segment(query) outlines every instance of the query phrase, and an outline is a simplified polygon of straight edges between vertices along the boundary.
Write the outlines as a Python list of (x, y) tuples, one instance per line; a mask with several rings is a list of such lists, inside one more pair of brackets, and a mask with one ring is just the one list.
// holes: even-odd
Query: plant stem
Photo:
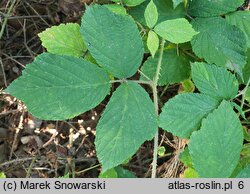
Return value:
[[(159, 111), (158, 98), (157, 86), (159, 78), (161, 67), (162, 62), (163, 54), (164, 49), (165, 41), (166, 40), (162, 39), (160, 51), (160, 55), (159, 58), (155, 75), (153, 81), (151, 85), (153, 92), (153, 97), (155, 112), (157, 116), (159, 115)], [(152, 171), (151, 178), (156, 178), (157, 159), (158, 147), (158, 137), (159, 135), (158, 128), (154, 138), (154, 149), (153, 154)]]
[(13, 9), (16, 2), (16, 0), (13, 0), (11, 3), (11, 4), (8, 10), (6, 15), (5, 15), (4, 19), (0, 32), (0, 40), (2, 38), (5, 28), (5, 27), (7, 23), (8, 17), (10, 14), (12, 10)]

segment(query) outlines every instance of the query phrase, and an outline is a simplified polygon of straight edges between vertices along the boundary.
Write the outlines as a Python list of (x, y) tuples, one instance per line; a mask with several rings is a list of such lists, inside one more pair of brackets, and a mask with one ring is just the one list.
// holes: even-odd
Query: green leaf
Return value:
[(6, 176), (4, 172), (0, 172), (0, 178), (6, 178)]
[[(164, 51), (162, 62), (159, 79), (158, 84), (158, 85), (162, 86), (168, 84), (177, 83), (186, 79), (189, 78), (190, 74), (190, 66), (189, 62), (185, 57), (177, 55), (175, 50), (171, 49), (172, 50), (168, 49), (169, 50)], [(155, 58), (149, 57), (147, 61), (143, 64), (141, 71), (152, 80), (155, 74), (157, 66), (158, 60), (159, 55), (157, 54)], [(142, 76), (141, 76), (140, 80), (147, 80)]]
[(183, 43), (187, 42), (191, 40), (193, 36), (198, 34), (192, 27), (192, 25), (184, 18), (179, 18), (177, 19), (167, 20), (156, 25), (154, 29), (157, 34), (167, 40), (171, 42), (176, 44)]
[(250, 103), (250, 87), (248, 87), (245, 93), (245, 100), (249, 101), (247, 102)]
[[(123, 3), (128, 6), (136, 6), (144, 2), (146, 0), (122, 0)], [(122, 1), (120, 0), (111, 0), (114, 2), (118, 2), (118, 3)]]
[(166, 151), (166, 150), (164, 146), (160, 146), (158, 149), (158, 155), (160, 156), (164, 156)]
[(243, 70), (243, 74), (244, 84), (248, 84), (247, 83), (250, 78), (250, 49), (248, 49), (246, 56), (247, 54), (247, 63), (244, 67)]
[(206, 17), (217, 16), (225, 14), (229, 12), (233, 12), (234, 11), (244, 3), (244, 0), (229, 0), (231, 1), (225, 0), (218, 0), (214, 1), (208, 0), (188, 0), (188, 13), (193, 16), (202, 17)]
[(113, 167), (112, 169), (110, 169), (104, 172), (100, 173), (98, 178), (118, 178), (118, 176), (116, 171)]
[(172, 0), (174, 9), (180, 4), (184, 1), (182, 0)]
[(184, 172), (184, 178), (199, 178), (198, 174), (194, 169), (189, 167), (190, 168), (187, 168)]
[(244, 139), (249, 142), (250, 142), (250, 133), (248, 132), (248, 128), (247, 127), (243, 127), (243, 129)]
[(249, 165), (242, 170), (240, 172), (237, 176), (236, 178), (250, 178), (250, 165)]
[(118, 178), (136, 178), (136, 176), (130, 171), (125, 169), (120, 166), (116, 166), (118, 167), (115, 167), (116, 173), (117, 171)]
[(80, 33), (80, 26), (77, 24), (71, 23), (67, 23), (69, 24), (62, 24), (58, 26), (54, 26), (50, 28), (48, 28), (44, 31), (38, 34), (42, 42), (42, 45), (46, 48), (48, 52), (55, 54), (74, 56), (79, 57), (83, 56), (83, 55), (86, 50), (86, 48), (84, 44), (83, 39)]
[(173, 133), (173, 135), (178, 136), (182, 138), (189, 138), (192, 132), (199, 129), (201, 124), (202, 119), (206, 117), (210, 113), (218, 106), (219, 102), (215, 99), (205, 95), (201, 94), (195, 94), (188, 93), (184, 94), (180, 94), (171, 99), (166, 103), (162, 109), (162, 113), (160, 115), (160, 127), (169, 132)]
[(239, 160), (243, 141), (242, 127), (237, 115), (233, 110), (231, 105), (228, 101), (223, 101), (219, 107), (213, 113), (209, 114), (207, 118), (203, 120), (201, 128), (199, 131), (192, 133), (189, 144), (189, 150), (191, 155), (194, 168), (198, 173), (200, 177), (205, 178), (227, 178), (231, 175), (235, 168)]
[(178, 91), (178, 93), (193, 93), (195, 89), (194, 83), (189, 79), (185, 79), (187, 80), (182, 81), (180, 87)]
[(69, 119), (93, 108), (101, 102), (109, 92), (110, 85), (108, 75), (99, 67), (83, 59), (67, 56), (56, 55), (47, 53), (43, 53), (37, 57), (32, 63), (26, 66), (22, 76), (15, 80), (5, 91), (21, 100), (26, 104), (28, 111), (36, 117), (46, 120), (60, 120)]
[(216, 63), (214, 64), (221, 66), (225, 66), (230, 69), (236, 71), (240, 75), (242, 75), (242, 69), (246, 63), (246, 55), (245, 53), (247, 48), (246, 45), (245, 34), (244, 36), (243, 32), (236, 27), (229, 24), (223, 19), (218, 17), (211, 18), (198, 18), (193, 22), (193, 26), (195, 30), (200, 32), (199, 34), (194, 36), (191, 42), (193, 50), (198, 57), (203, 58), (210, 64)]
[(226, 100), (230, 100), (234, 98), (237, 94), (238, 90), (238, 82), (235, 76), (229, 72), (226, 68), (220, 67), (214, 65), (210, 65), (205, 63), (199, 63), (197, 62), (192, 65), (191, 70), (192, 68), (192, 78), (196, 86), (199, 90), (199, 91), (203, 93), (219, 100), (226, 99)]
[[(158, 23), (162, 22), (166, 20), (178, 18), (183, 17), (185, 17), (185, 11), (184, 6), (179, 6), (175, 9), (173, 9), (173, 5), (172, 0), (155, 0), (154, 2), (157, 8), (158, 14)], [(145, 2), (138, 6), (134, 7), (128, 11), (133, 17), (136, 20), (143, 25), (147, 26), (146, 25), (145, 17), (144, 16), (145, 10), (147, 6), (150, 1), (148, 0), (145, 1)]]
[(95, 5), (87, 8), (82, 20), (81, 33), (83, 34), (85, 42), (91, 54), (101, 66), (108, 70), (114, 76), (120, 78), (120, 79), (130, 77), (137, 71), (141, 63), (143, 57), (144, 51), (143, 44), (140, 36), (139, 31), (135, 23), (131, 17), (127, 15), (123, 15), (115, 14), (110, 11), (105, 7), (100, 5)]
[(248, 48), (250, 48), (250, 16), (250, 11), (239, 11), (226, 15), (226, 20), (227, 20), (229, 24), (237, 26), (240, 29), (244, 32), (247, 42)]
[(146, 23), (149, 28), (153, 28), (157, 22), (158, 18), (158, 13), (156, 5), (155, 5), (153, 0), (151, 0), (147, 6), (145, 10), (144, 16), (146, 21)]
[(159, 47), (159, 40), (158, 36), (155, 32), (150, 30), (148, 34), (147, 42), (147, 46), (153, 58), (154, 58), (155, 55)]
[(193, 168), (191, 155), (190, 154), (188, 148), (186, 147), (180, 154), (179, 158), (182, 163), (187, 167)]
[(104, 4), (104, 6), (108, 8), (108, 9), (114, 13), (118, 14), (125, 15), (127, 14), (126, 10), (123, 6), (116, 4)]
[(100, 162), (102, 163), (103, 171), (105, 171), (118, 165), (122, 163), (134, 154), (141, 145), (143, 143), (147, 140), (151, 140), (153, 137), (157, 129), (157, 120), (153, 104), (149, 96), (143, 88), (137, 84), (133, 82), (128, 81), (128, 82), (121, 84), (117, 90), (113, 94), (97, 126), (96, 131), (96, 138), (95, 142), (97, 155)]

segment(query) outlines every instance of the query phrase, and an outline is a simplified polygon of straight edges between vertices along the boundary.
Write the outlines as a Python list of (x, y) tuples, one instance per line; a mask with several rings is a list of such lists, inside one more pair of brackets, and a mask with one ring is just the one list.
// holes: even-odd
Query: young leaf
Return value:
[(238, 82), (235, 76), (231, 73), (225, 68), (207, 64), (205, 63), (199, 63), (197, 62), (192, 65), (191, 70), (192, 68), (192, 78), (196, 86), (199, 90), (199, 91), (203, 93), (219, 100), (226, 99), (226, 100), (230, 100), (234, 98), (237, 94), (238, 90)]
[(236, 178), (250, 178), (250, 165), (249, 165), (242, 170), (240, 172), (237, 176)]
[(84, 40), (91, 54), (101, 66), (109, 71), (114, 76), (120, 78), (120, 79), (130, 77), (137, 71), (141, 63), (143, 57), (144, 51), (143, 44), (140, 36), (139, 31), (135, 23), (131, 17), (127, 15), (121, 15), (112, 13), (109, 9), (104, 6), (99, 5), (95, 5), (87, 8), (82, 20), (81, 32), (84, 36)]
[(0, 178), (6, 178), (6, 176), (4, 172), (0, 172)]
[(226, 20), (227, 20), (229, 24), (234, 25), (241, 29), (244, 33), (247, 41), (248, 48), (250, 48), (250, 16), (250, 11), (239, 11), (226, 15)]
[(241, 30), (236, 27), (229, 24), (223, 19), (218, 17), (211, 18), (199, 18), (194, 21), (193, 24), (194, 29), (200, 32), (198, 35), (194, 36), (191, 42), (195, 54), (201, 58), (204, 58), (207, 62), (211, 64), (215, 63), (217, 65), (221, 66), (225, 66), (235, 71), (240, 75), (242, 75), (242, 69), (246, 62), (246, 55), (245, 53), (247, 48), (246, 45), (246, 41), (245, 36)]
[(146, 21), (146, 23), (149, 28), (153, 28), (157, 22), (158, 18), (158, 13), (156, 5), (155, 5), (153, 0), (151, 0), (147, 6), (145, 10), (144, 16)]
[[(144, 2), (146, 0), (122, 0), (123, 3), (128, 6), (136, 6)], [(113, 0), (111, 1), (120, 3), (122, 1), (120, 0)]]
[(159, 47), (159, 40), (158, 36), (155, 32), (150, 30), (148, 34), (147, 42), (147, 46), (153, 58)]
[(172, 0), (174, 9), (181, 3), (184, 1), (182, 0)]
[(166, 103), (162, 109), (162, 113), (160, 114), (159, 123), (160, 127), (169, 132), (173, 133), (173, 135), (178, 136), (182, 138), (189, 138), (193, 131), (198, 130), (201, 124), (202, 119), (204, 118), (216, 108), (218, 107), (219, 102), (215, 99), (205, 95), (201, 94), (194, 94), (188, 93), (186, 94), (180, 94), (171, 99)]
[(166, 150), (164, 146), (160, 146), (158, 149), (158, 155), (160, 156), (164, 156), (166, 151)]
[[(158, 84), (158, 85), (162, 86), (168, 84), (177, 83), (186, 79), (189, 78), (190, 74), (190, 64), (188, 60), (185, 57), (177, 55), (176, 50), (171, 49), (168, 50), (164, 51), (162, 62), (159, 79)], [(142, 72), (152, 80), (155, 74), (158, 61), (158, 56), (157, 54), (155, 58), (150, 57), (143, 65), (142, 69)], [(141, 76), (140, 80), (147, 80), (142, 76)]]
[(198, 173), (200, 177), (205, 178), (227, 178), (231, 175), (237, 164), (239, 160), (243, 141), (242, 127), (237, 115), (233, 110), (231, 105), (228, 101), (223, 101), (219, 107), (213, 113), (209, 114), (207, 118), (203, 120), (201, 128), (199, 131), (192, 133), (189, 144), (189, 150), (191, 155), (194, 168)]
[(55, 54), (74, 56), (79, 57), (83, 56), (83, 55), (86, 50), (86, 48), (84, 44), (83, 39), (80, 33), (80, 26), (77, 24), (73, 23), (69, 23), (67, 24), (61, 24), (58, 26), (54, 26), (50, 28), (48, 28), (44, 31), (38, 34), (42, 42), (42, 45), (46, 48), (48, 52)]
[(190, 168), (187, 168), (184, 172), (184, 178), (199, 178), (198, 174), (194, 169), (189, 167)]
[[(154, 0), (154, 4), (156, 5), (158, 13), (158, 22), (156, 23), (160, 23), (166, 20), (172, 19), (185, 17), (186, 12), (185, 11), (184, 6), (179, 6), (175, 9), (174, 10), (172, 0)], [(144, 15), (146, 7), (150, 1), (151, 0), (146, 0), (145, 2), (138, 6), (132, 8), (128, 11), (130, 15), (132, 15), (134, 19), (138, 21), (140, 23), (146, 26), (146, 23)]]
[(179, 157), (180, 161), (187, 167), (193, 168), (191, 155), (190, 154), (188, 149), (187, 147), (180, 153)]
[(190, 93), (194, 92), (195, 88), (195, 86), (193, 82), (191, 81), (193, 80), (187, 79), (183, 81), (182, 81), (178, 91), (178, 95), (180, 93)]
[(56, 55), (47, 53), (43, 53), (37, 57), (32, 63), (26, 66), (22, 76), (15, 80), (5, 91), (23, 101), (26, 105), (30, 113), (31, 113), (36, 117), (46, 120), (60, 120), (69, 119), (93, 108), (101, 102), (109, 92), (110, 85), (109, 82), (109, 77), (105, 71), (97, 66), (83, 59), (68, 56)]
[(183, 43), (187, 42), (191, 40), (193, 36), (198, 34), (192, 27), (192, 25), (186, 19), (182, 18), (177, 18), (179, 19), (167, 20), (156, 25), (154, 29), (157, 34), (167, 40), (171, 42), (176, 44)]
[(145, 90), (140, 86), (133, 82), (128, 82), (122, 84), (113, 94), (97, 126), (96, 131), (96, 138), (95, 142), (97, 155), (99, 160), (102, 164), (103, 172), (118, 165), (124, 162), (128, 158), (132, 156), (137, 150), (141, 144), (148, 140), (152, 139), (157, 129), (157, 119), (154, 111), (154, 107), (152, 102)]
[(229, 0), (231, 1), (225, 0), (214, 1), (208, 0), (189, 0), (188, 7), (188, 13), (193, 16), (202, 17), (206, 17), (217, 16), (222, 15), (226, 13), (235, 11), (236, 9), (244, 3), (244, 0)]

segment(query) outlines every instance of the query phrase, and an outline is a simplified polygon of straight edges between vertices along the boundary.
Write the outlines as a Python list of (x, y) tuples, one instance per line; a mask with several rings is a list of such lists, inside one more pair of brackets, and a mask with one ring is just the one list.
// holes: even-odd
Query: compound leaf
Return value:
[(68, 56), (56, 55), (48, 53), (45, 53), (40, 55), (30, 64), (26, 66), (22, 76), (15, 80), (5, 91), (16, 97), (24, 102), (31, 113), (38, 118), (46, 120), (63, 120), (72, 118), (84, 112), (93, 108), (101, 102), (109, 92), (110, 85), (109, 82), (109, 76), (104, 71), (104, 70), (93, 64), (83, 59)]
[(250, 11), (239, 11), (226, 15), (226, 20), (227, 20), (229, 24), (237, 26), (240, 29), (244, 32), (247, 42), (248, 48), (250, 48), (250, 16)]
[(127, 15), (114, 14), (114, 13), (104, 6), (99, 5), (95, 5), (87, 8), (82, 20), (81, 32), (84, 36), (84, 40), (90, 53), (101, 66), (109, 71), (114, 76), (120, 78), (120, 79), (130, 77), (137, 71), (141, 63), (143, 56), (144, 52), (143, 43), (140, 36), (139, 31), (135, 23), (131, 17)]
[(231, 12), (236, 11), (237, 8), (241, 6), (244, 2), (244, 0), (229, 0), (231, 1), (225, 0), (188, 0), (188, 13), (193, 16), (202, 17), (206, 17), (217, 16)]
[(167, 131), (172, 133), (176, 136), (183, 138), (189, 138), (193, 131), (198, 130), (201, 124), (202, 119), (204, 118), (216, 108), (218, 107), (219, 102), (215, 99), (210, 97), (203, 94), (196, 94), (186, 93), (184, 94), (180, 94), (169, 100), (164, 106), (160, 115), (159, 123), (160, 127)]
[[(190, 76), (190, 65), (188, 60), (184, 57), (180, 55), (179, 57), (176, 53), (176, 50), (165, 50), (163, 56), (162, 63), (160, 73), (158, 84), (160, 86), (168, 84), (177, 83), (186, 79)], [(158, 60), (158, 56), (157, 54), (155, 58), (150, 57), (143, 65), (142, 69), (141, 69), (144, 74), (152, 80), (155, 74), (157, 66)], [(141, 80), (147, 80), (142, 76), (141, 76)]]
[(79, 57), (83, 56), (83, 55), (86, 50), (86, 48), (84, 44), (83, 39), (80, 33), (80, 27), (78, 24), (72, 23), (68, 23), (66, 24), (61, 24), (58, 26), (54, 26), (50, 28), (48, 28), (44, 31), (38, 34), (42, 42), (42, 45), (46, 48), (48, 52), (55, 54), (74, 56)]
[(97, 126), (96, 131), (96, 138), (95, 142), (97, 154), (99, 160), (102, 164), (103, 172), (118, 165), (122, 163), (134, 154), (144, 141), (152, 139), (157, 129), (157, 120), (153, 104), (151, 100), (146, 92), (142, 87), (135, 83), (129, 81), (129, 82), (121, 84), (118, 88), (113, 94)]
[(233, 110), (231, 105), (228, 101), (223, 101), (217, 109), (213, 111), (213, 113), (209, 114), (207, 118), (203, 120), (202, 125), (200, 130), (192, 134), (190, 139), (189, 146), (190, 155), (191, 155), (194, 168), (198, 173), (199, 177), (206, 178), (226, 178), (230, 177), (236, 166), (240, 158), (240, 154), (242, 147), (243, 140), (243, 136), (242, 127), (237, 115)]
[(159, 40), (158, 36), (155, 32), (150, 30), (148, 34), (147, 42), (147, 46), (153, 58), (154, 58), (155, 55), (159, 47)]
[(193, 36), (198, 34), (192, 27), (192, 25), (184, 18), (179, 18), (177, 19), (167, 20), (156, 25), (154, 29), (157, 34), (167, 40), (171, 42), (176, 44), (183, 43), (187, 42), (191, 40)]
[[(185, 11), (184, 6), (179, 6), (175, 9), (174, 10), (172, 0), (155, 0), (154, 2), (157, 8), (158, 14), (158, 23), (162, 22), (166, 20), (178, 18), (183, 17), (185, 17)], [(148, 0), (145, 1), (145, 2), (138, 6), (134, 7), (128, 11), (133, 17), (136, 20), (140, 23), (146, 26), (146, 23), (144, 15), (146, 7), (150, 1)]]
[(193, 26), (195, 30), (201, 32), (194, 36), (191, 42), (195, 54), (201, 58), (204, 58), (207, 62), (211, 64), (215, 63), (217, 65), (221, 66), (225, 66), (230, 69), (236, 71), (240, 75), (242, 75), (242, 69), (246, 63), (246, 49), (247, 49), (245, 36), (243, 32), (236, 27), (229, 24), (223, 19), (218, 17), (211, 18), (198, 18), (193, 22)]
[(144, 16), (146, 21), (146, 23), (149, 28), (153, 28), (156, 23), (157, 23), (158, 17), (158, 13), (156, 5), (155, 5), (153, 0), (151, 0), (147, 6), (145, 10)]
[(214, 65), (210, 65), (205, 63), (199, 63), (197, 62), (192, 65), (192, 78), (196, 86), (199, 90), (201, 92), (219, 100), (226, 99), (226, 100), (230, 100), (234, 98), (237, 94), (238, 90), (238, 82), (235, 76), (229, 72), (226, 68), (220, 67)]

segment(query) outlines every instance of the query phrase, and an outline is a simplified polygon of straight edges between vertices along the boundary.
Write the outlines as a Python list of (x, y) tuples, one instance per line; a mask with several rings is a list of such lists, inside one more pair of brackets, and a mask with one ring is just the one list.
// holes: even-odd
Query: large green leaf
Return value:
[(192, 94), (180, 94), (169, 100), (164, 106), (160, 115), (160, 127), (167, 131), (172, 133), (176, 136), (183, 138), (189, 138), (192, 132), (196, 130), (200, 127), (202, 119), (206, 117), (210, 113), (218, 106), (219, 102), (215, 99), (205, 95), (201, 94)]
[(139, 31), (135, 23), (131, 17), (127, 15), (123, 15), (115, 14), (105, 7), (100, 5), (93, 5), (95, 6), (88, 7), (83, 17), (82, 21), (81, 32), (84, 36), (84, 40), (91, 54), (101, 66), (108, 70), (114, 76), (122, 79), (123, 78), (131, 77), (138, 69), (141, 63), (143, 57), (144, 51), (143, 44), (140, 36)]
[(187, 42), (191, 40), (193, 36), (198, 34), (192, 27), (192, 25), (184, 18), (179, 18), (177, 19), (167, 20), (156, 25), (154, 29), (156, 33), (160, 36), (164, 38), (164, 39), (176, 44), (183, 43)]
[(207, 118), (203, 120), (201, 128), (199, 131), (192, 133), (189, 144), (189, 150), (191, 155), (194, 168), (198, 173), (199, 177), (206, 178), (227, 178), (231, 175), (237, 164), (239, 160), (243, 141), (242, 127), (237, 115), (233, 110), (231, 105), (228, 101), (223, 101), (219, 107), (213, 113), (209, 114)]
[(244, 3), (244, 0), (188, 0), (188, 13), (193, 16), (204, 17), (218, 16), (226, 13), (234, 11), (240, 6)]
[(96, 131), (96, 138), (95, 142), (98, 159), (102, 163), (103, 171), (105, 171), (118, 165), (122, 163), (127, 159), (133, 155), (141, 145), (143, 143), (147, 140), (152, 139), (157, 129), (157, 120), (153, 104), (149, 96), (143, 88), (137, 84), (129, 81), (129, 82), (121, 84), (121, 85), (113, 94), (97, 126)]
[(246, 37), (248, 47), (250, 48), (250, 11), (239, 11), (226, 15), (226, 20), (231, 24), (236, 26), (241, 29), (244, 33)]
[(231, 73), (225, 68), (207, 64), (205, 63), (199, 63), (197, 62), (192, 65), (192, 78), (196, 86), (199, 90), (201, 92), (219, 100), (225, 99), (228, 100), (232, 99), (237, 95), (238, 89), (238, 82), (235, 76)]
[(46, 53), (37, 56), (34, 62), (26, 66), (25, 70), (23, 71), (23, 75), (13, 82), (5, 91), (16, 97), (24, 102), (31, 113), (38, 118), (48, 120), (62, 120), (72, 118), (84, 112), (93, 108), (101, 102), (109, 92), (110, 85), (108, 75), (102, 69), (91, 63), (83, 59), (67, 56), (57, 55)]
[(85, 50), (86, 52), (86, 48), (84, 44), (83, 39), (80, 33), (80, 26), (77, 24), (71, 23), (67, 23), (69, 24), (62, 24), (58, 26), (54, 26), (50, 28), (48, 28), (44, 31), (38, 34), (42, 42), (42, 44), (47, 50), (49, 52), (54, 54), (67, 55), (79, 57), (83, 56), (84, 52)]
[[(154, 0), (154, 2), (157, 8), (158, 14), (158, 23), (162, 22), (169, 19), (181, 18), (185, 17), (185, 10), (183, 4), (181, 4), (177, 7), (174, 10), (172, 0)], [(145, 2), (138, 6), (134, 7), (133, 8), (129, 10), (129, 12), (133, 17), (136, 20), (140, 23), (146, 26), (146, 22), (144, 16), (145, 9), (149, 2), (149, 0), (146, 0)]]
[(240, 172), (237, 176), (236, 178), (250, 178), (250, 165), (249, 165), (242, 170)]
[[(163, 56), (162, 63), (160, 73), (158, 84), (160, 86), (168, 84), (177, 83), (186, 79), (190, 76), (190, 66), (189, 62), (185, 57), (177, 55), (176, 50), (165, 50)], [(155, 55), (157, 56), (154, 58), (150, 57), (143, 65), (142, 69), (141, 69), (144, 74), (152, 80), (153, 80), (156, 71), (158, 60), (159, 55)], [(147, 80), (142, 76), (141, 75), (141, 80)]]
[(214, 17), (212, 18), (198, 18), (193, 22), (193, 26), (195, 30), (200, 32), (199, 34), (194, 36), (191, 42), (194, 51), (196, 55), (200, 57), (205, 59), (210, 64), (214, 63), (220, 66), (225, 66), (232, 70), (234, 70), (241, 75), (243, 66), (246, 64), (246, 55), (245, 53), (247, 48), (245, 36), (243, 32), (236, 27), (229, 24), (223, 19), (218, 17)]

